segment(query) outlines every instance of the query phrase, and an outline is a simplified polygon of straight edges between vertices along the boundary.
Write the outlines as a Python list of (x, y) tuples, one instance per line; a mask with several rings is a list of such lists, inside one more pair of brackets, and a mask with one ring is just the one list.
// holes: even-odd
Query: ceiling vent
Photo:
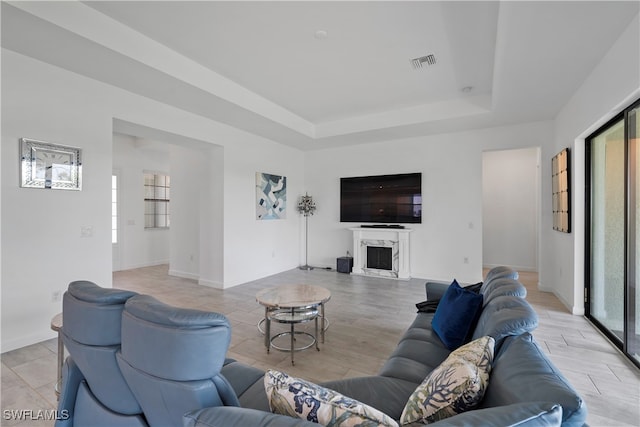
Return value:
[(418, 69), (423, 68), (423, 65), (426, 64), (426, 66), (431, 66), (435, 64), (436, 63), (436, 59), (434, 55), (430, 54), (431, 55), (424, 56), (417, 58), (412, 59), (411, 62), (414, 69)]

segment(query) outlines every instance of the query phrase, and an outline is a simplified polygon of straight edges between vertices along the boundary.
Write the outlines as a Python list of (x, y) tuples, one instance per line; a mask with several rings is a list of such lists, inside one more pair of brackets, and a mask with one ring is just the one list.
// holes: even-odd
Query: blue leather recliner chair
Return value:
[(63, 382), (58, 409), (59, 419), (55, 422), (56, 427), (85, 426), (147, 426), (142, 410), (121, 373), (115, 355), (120, 350), (121, 320), (125, 302), (137, 293), (124, 290), (102, 288), (90, 281), (77, 281), (70, 283), (63, 297), (63, 316), (62, 337), (69, 354), (63, 369)]
[(63, 340), (69, 354), (64, 366), (62, 390), (58, 408), (59, 417), (55, 427), (152, 427), (181, 426), (186, 412), (214, 406), (240, 406), (233, 388), (220, 373), (231, 338), (231, 328), (227, 317), (217, 313), (173, 307), (162, 303), (150, 296), (124, 290), (103, 288), (89, 281), (71, 282), (63, 298)]
[(148, 295), (136, 295), (126, 302), (122, 320), (122, 348), (117, 357), (120, 368), (141, 407), (150, 426), (181, 426), (186, 412), (212, 406), (239, 406), (238, 398), (231, 385), (220, 373), (231, 338), (231, 328), (228, 320), (223, 314), (169, 306)]

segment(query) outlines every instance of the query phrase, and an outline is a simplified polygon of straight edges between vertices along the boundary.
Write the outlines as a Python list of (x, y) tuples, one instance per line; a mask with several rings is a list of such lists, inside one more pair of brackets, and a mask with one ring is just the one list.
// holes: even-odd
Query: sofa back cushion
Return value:
[(90, 391), (102, 406), (118, 414), (133, 415), (141, 413), (141, 409), (124, 378), (117, 364), (116, 355), (120, 348), (121, 338), (121, 319), (125, 302), (137, 294), (135, 292), (111, 288), (103, 288), (92, 282), (86, 281), (74, 281), (69, 284), (68, 289), (63, 296), (63, 318), (62, 337), (66, 348), (74, 363), (82, 373)]
[(121, 339), (121, 318), (125, 302), (137, 294), (131, 291), (112, 288), (103, 288), (92, 282), (83, 280), (79, 280), (70, 283), (63, 297), (63, 332), (78, 343), (91, 346), (105, 346), (120, 345)]
[(487, 304), (493, 299), (499, 296), (510, 295), (525, 298), (527, 294), (527, 291), (524, 285), (514, 279), (502, 277), (490, 281), (487, 285), (483, 285), (481, 292), (483, 296), (483, 305)]
[(507, 338), (495, 357), (490, 383), (481, 406), (486, 408), (525, 402), (545, 401), (559, 403), (562, 407), (562, 420), (563, 426), (581, 426), (585, 423), (587, 414), (586, 405), (578, 394), (542, 351), (529, 333)]
[(139, 295), (127, 300), (122, 318), (122, 355), (130, 365), (151, 375), (175, 381), (192, 381), (212, 378), (218, 374), (223, 365), (231, 337), (231, 327), (227, 318), (219, 313), (175, 307), (163, 303), (149, 295)]
[(483, 309), (475, 328), (472, 339), (476, 339), (483, 336), (490, 336), (494, 338), (496, 343), (496, 349), (500, 346), (504, 338), (513, 335), (517, 335), (534, 330), (538, 324), (538, 317), (534, 310), (523, 298), (508, 295), (493, 298)]
[(496, 266), (487, 272), (484, 282), (486, 283), (490, 281), (495, 278), (504, 277), (513, 278), (511, 279), (518, 280), (519, 278), (519, 273), (511, 268), (506, 266)]

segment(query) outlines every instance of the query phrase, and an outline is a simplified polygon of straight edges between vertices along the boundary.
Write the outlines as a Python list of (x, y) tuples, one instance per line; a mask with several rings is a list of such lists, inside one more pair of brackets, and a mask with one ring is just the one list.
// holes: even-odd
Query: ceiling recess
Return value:
[(428, 55), (412, 59), (411, 62), (414, 69), (418, 69), (423, 68), (423, 65), (426, 64), (426, 66), (431, 66), (435, 64), (436, 63), (436, 59), (434, 55), (430, 54)]

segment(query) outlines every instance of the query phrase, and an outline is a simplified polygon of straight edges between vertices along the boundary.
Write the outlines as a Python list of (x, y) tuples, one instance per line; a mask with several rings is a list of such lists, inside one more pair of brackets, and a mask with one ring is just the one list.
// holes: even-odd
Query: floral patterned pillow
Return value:
[(407, 402), (400, 419), (401, 425), (410, 424), (414, 422), (430, 423), (455, 415), (474, 408), (481, 402), (488, 384), (494, 354), (495, 340), (489, 336), (484, 336), (458, 348), (449, 355), (438, 367), (434, 369), (416, 389)]
[(268, 398), (271, 411), (278, 414), (296, 417), (327, 426), (337, 427), (342, 426), (346, 427), (351, 426), (374, 427), (380, 426), (397, 427), (397, 422), (378, 410), (355, 400), (342, 395), (337, 392), (298, 378), (291, 377), (281, 371), (269, 370), (265, 375), (264, 380), (265, 388)]

